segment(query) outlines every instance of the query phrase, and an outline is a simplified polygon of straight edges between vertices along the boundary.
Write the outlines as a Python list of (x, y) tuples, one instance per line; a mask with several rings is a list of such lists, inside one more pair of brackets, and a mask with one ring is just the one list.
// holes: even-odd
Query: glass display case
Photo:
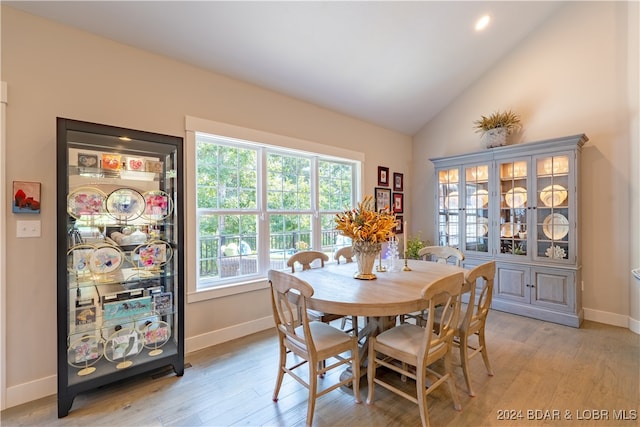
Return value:
[(563, 138), (496, 148), (476, 153), (433, 159), (436, 181), (436, 241), (440, 245), (454, 246), (465, 253), (465, 265), (472, 267), (492, 259), (497, 260), (497, 272), (494, 293), (494, 308), (578, 327), (582, 321), (581, 294), (581, 268), (578, 233), (579, 164), (581, 149), (588, 139), (584, 134)]
[(183, 301), (183, 269), (182, 138), (60, 118), (57, 122), (57, 209), (58, 389), (58, 417), (67, 416), (76, 394), (141, 373), (171, 365), (178, 376), (184, 373)]

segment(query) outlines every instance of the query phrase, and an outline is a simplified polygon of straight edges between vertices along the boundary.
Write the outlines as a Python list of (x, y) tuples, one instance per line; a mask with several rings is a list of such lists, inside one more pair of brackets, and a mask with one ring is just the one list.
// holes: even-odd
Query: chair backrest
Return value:
[[(312, 338), (309, 326), (309, 321), (307, 313), (307, 299), (313, 295), (314, 291), (311, 285), (305, 281), (296, 277), (281, 271), (273, 270), (268, 270), (268, 278), (271, 288), (273, 313), (276, 327), (281, 338), (287, 341), (300, 351), (314, 353), (315, 349)], [(302, 324), (302, 332), (298, 328)]]
[(455, 248), (447, 246), (427, 246), (419, 250), (418, 257), (427, 260), (432, 259), (436, 262), (446, 264), (451, 257), (455, 260), (455, 265), (460, 266), (462, 261), (464, 260), (464, 254), (459, 250)]
[(324, 267), (324, 263), (329, 260), (329, 256), (324, 253), (319, 251), (308, 250), (298, 252), (291, 256), (287, 261), (287, 266), (290, 267), (292, 272), (295, 272), (295, 262), (301, 263), (302, 267), (302, 271), (306, 270), (311, 269), (311, 264), (316, 260), (320, 260), (321, 264), (321, 267)]
[[(443, 352), (451, 345), (459, 319), (460, 308), (461, 302), (460, 297), (464, 280), (464, 273), (460, 272), (440, 279), (422, 289), (422, 298), (427, 301), (428, 307), (427, 323), (424, 329), (423, 341), (417, 358), (426, 359), (430, 352), (438, 351), (439, 347)], [(434, 324), (438, 323), (439, 327), (434, 330)], [(439, 309), (436, 310), (437, 305)]]
[[(484, 322), (489, 311), (492, 300), (493, 287), (496, 268), (495, 261), (491, 261), (480, 265), (466, 272), (465, 277), (465, 284), (463, 288), (463, 293), (470, 291), (470, 295), (468, 307), (466, 312), (460, 323), (460, 329), (465, 330), (474, 329), (479, 323)], [(483, 288), (477, 288), (477, 281), (482, 278)]]
[(338, 264), (340, 264), (340, 258), (342, 257), (344, 258), (346, 263), (350, 263), (353, 262), (354, 253), (353, 251), (353, 247), (351, 246), (347, 246), (341, 248), (335, 252), (334, 257)]

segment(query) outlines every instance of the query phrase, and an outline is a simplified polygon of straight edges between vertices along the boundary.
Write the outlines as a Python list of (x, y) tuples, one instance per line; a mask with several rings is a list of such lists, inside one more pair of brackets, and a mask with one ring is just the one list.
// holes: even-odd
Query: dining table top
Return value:
[(361, 280), (353, 277), (357, 270), (357, 263), (328, 264), (323, 267), (290, 273), (310, 284), (314, 288), (314, 293), (308, 302), (308, 308), (333, 314), (357, 316), (394, 316), (422, 310), (427, 307), (421, 297), (423, 288), (437, 280), (450, 275), (467, 271), (460, 267), (452, 265), (420, 260), (408, 260), (408, 266), (412, 271), (384, 272), (373, 271), (378, 278), (371, 280)]

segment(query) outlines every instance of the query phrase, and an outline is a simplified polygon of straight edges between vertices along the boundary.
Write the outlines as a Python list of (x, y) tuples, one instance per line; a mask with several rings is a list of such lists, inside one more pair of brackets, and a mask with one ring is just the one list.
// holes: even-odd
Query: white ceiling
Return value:
[[(412, 135), (493, 65), (513, 49), (563, 3), (558, 1), (503, 2), (467, 1), (318, 1), (279, 2), (269, 1), (72, 1), (2, 1), (12, 7), (97, 34), (116, 41), (170, 57), (386, 127)], [(475, 20), (487, 13), (493, 17), (489, 28), (480, 34), (474, 31)]]

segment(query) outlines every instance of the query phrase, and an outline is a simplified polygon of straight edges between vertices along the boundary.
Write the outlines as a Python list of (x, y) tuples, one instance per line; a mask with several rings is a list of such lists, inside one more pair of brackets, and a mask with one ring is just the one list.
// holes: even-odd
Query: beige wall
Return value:
[[(42, 214), (28, 218), (42, 220), (42, 238), (15, 239), (16, 221), (27, 217), (6, 213), (6, 296), (6, 349), (6, 405), (11, 406), (56, 392), (56, 381), (55, 182), (55, 120), (57, 116), (175, 135), (185, 136), (185, 115), (237, 125), (366, 153), (364, 172), (366, 194), (373, 194), (378, 165), (385, 165), (393, 172), (404, 172), (406, 181), (411, 179), (411, 137), (394, 132), (253, 86), (122, 45), (2, 6), (2, 80), (8, 83), (6, 169), (3, 184), (10, 194), (13, 180), (38, 181), (42, 183)], [(270, 318), (271, 309), (267, 290), (190, 304), (185, 310), (187, 349), (234, 336), (248, 324), (250, 329)], [(408, 202), (412, 193), (405, 191)]]
[[(635, 214), (631, 215), (631, 183), (633, 170), (637, 181), (638, 155), (638, 4), (621, 2), (569, 2), (504, 60), (473, 85), (415, 136), (413, 145), (414, 163), (413, 195), (417, 202), (412, 205), (413, 221), (412, 233), (422, 229), (431, 240), (435, 234), (431, 216), (418, 213), (433, 211), (434, 193), (433, 167), (428, 158), (480, 150), (479, 137), (472, 129), (473, 120), (499, 109), (512, 109), (521, 115), (524, 129), (519, 142), (530, 142), (544, 139), (584, 133), (591, 139), (583, 149), (582, 178), (580, 207), (582, 215), (583, 304), (586, 318), (603, 322), (638, 328), (640, 317), (637, 307), (639, 293), (631, 290), (631, 268), (640, 266), (639, 257), (637, 185), (635, 193)], [(630, 308), (636, 306), (632, 319)], [(636, 156), (631, 157), (633, 146)], [(630, 254), (634, 254), (633, 267)]]

